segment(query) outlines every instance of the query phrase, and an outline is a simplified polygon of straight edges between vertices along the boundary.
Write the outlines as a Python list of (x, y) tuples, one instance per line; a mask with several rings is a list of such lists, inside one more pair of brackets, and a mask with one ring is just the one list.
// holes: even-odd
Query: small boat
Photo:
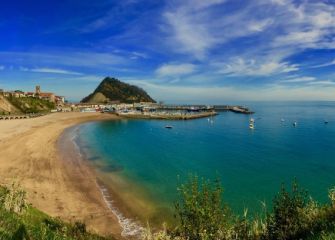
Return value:
[(249, 120), (249, 129), (253, 129), (252, 130), (255, 128), (254, 125), (255, 120), (252, 118)]
[(295, 128), (297, 126), (297, 122), (294, 122), (293, 125)]
[(170, 129), (172, 129), (174, 127), (170, 125), (166, 125), (165, 128)]
[(281, 122), (285, 122), (285, 118), (284, 120), (282, 117)]
[(327, 124), (330, 122), (327, 120), (325, 120), (324, 123)]

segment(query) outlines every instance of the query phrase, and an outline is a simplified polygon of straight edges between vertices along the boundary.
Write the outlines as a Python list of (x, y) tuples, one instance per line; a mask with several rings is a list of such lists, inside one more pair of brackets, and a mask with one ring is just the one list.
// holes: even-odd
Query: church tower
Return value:
[(36, 86), (35, 94), (38, 95), (40, 95), (41, 91), (41, 90), (40, 86)]

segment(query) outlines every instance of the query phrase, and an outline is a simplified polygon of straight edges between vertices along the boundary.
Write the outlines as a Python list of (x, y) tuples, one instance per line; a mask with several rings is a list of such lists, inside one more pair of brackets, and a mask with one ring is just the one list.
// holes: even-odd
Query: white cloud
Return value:
[(190, 74), (195, 72), (196, 70), (196, 66), (192, 64), (164, 64), (154, 71), (156, 72), (156, 73), (159, 77), (174, 76), (178, 76)]
[(282, 80), (279, 82), (286, 83), (293, 83), (308, 82), (314, 81), (317, 79), (314, 77), (304, 76), (302, 77), (295, 77), (284, 80)]
[[(322, 39), (322, 38), (324, 34), (323, 32), (317, 29), (308, 31), (299, 32), (301, 31), (296, 32), (292, 32), (287, 35), (280, 36), (276, 38), (274, 44), (275, 46), (292, 45), (297, 45), (304, 46), (307, 44), (314, 44)], [(314, 45), (309, 45), (312, 46)]]
[(93, 52), (79, 51), (75, 51), (71, 49), (64, 49), (61, 51), (37, 52), (0, 52), (0, 61), (15, 65), (19, 64), (23, 65), (28, 62), (31, 65), (39, 65), (43, 62), (43, 65), (54, 66), (80, 67), (99, 68), (105, 68), (110, 67), (117, 66), (126, 62), (126, 58), (114, 54)]
[(167, 20), (168, 24), (172, 27), (172, 39), (175, 43), (174, 46), (178, 51), (183, 52), (190, 53), (199, 58), (203, 58), (209, 48), (213, 45), (215, 41), (214, 37), (210, 34), (206, 25), (200, 22), (196, 22), (191, 16), (184, 12), (179, 11), (177, 12), (169, 12), (164, 15)]
[(279, 5), (283, 5), (287, 4), (288, 1), (286, 0), (271, 0), (271, 2)]
[(283, 5), (278, 8), (278, 13), (282, 16), (277, 16), (276, 20), (280, 21), (280, 25), (284, 31), (275, 37), (274, 42), (274, 46), (287, 47), (287, 46), (296, 47), (296, 51), (298, 52), (307, 48), (333, 48), (332, 40), (329, 37), (335, 33), (334, 24), (335, 26), (335, 6), (333, 5), (316, 1), (303, 1), (298, 3), (287, 0), (285, 0)]
[(335, 94), (334, 96), (335, 86), (330, 85), (325, 87), (321, 85), (297, 87), (289, 86), (274, 85), (255, 89), (251, 87), (240, 88), (232, 87), (215, 87), (201, 86), (197, 87), (183, 86), (176, 86), (157, 84), (144, 80), (134, 80), (128, 80), (129, 83), (135, 84), (140, 86), (147, 90), (155, 99), (164, 101), (168, 103), (189, 103), (210, 104), (214, 103), (216, 104), (228, 101), (235, 101), (266, 100), (270, 101), (275, 100), (331, 100), (335, 100)]
[(48, 73), (62, 74), (77, 75), (83, 75), (82, 73), (66, 70), (61, 69), (47, 68), (33, 68), (35, 69), (30, 69), (31, 72)]
[(199, 0), (185, 0), (186, 3), (187, 1), (187, 7), (191, 9), (197, 9), (197, 10), (206, 8), (220, 4), (221, 4), (227, 1), (225, 0), (205, 0), (207, 1)]
[(261, 32), (271, 25), (273, 22), (273, 20), (271, 19), (263, 19), (265, 20), (258, 21), (254, 21), (250, 22), (249, 29), (253, 32)]
[(141, 59), (139, 58), (143, 59), (147, 59), (148, 57), (148, 55), (144, 53), (133, 51), (135, 52), (131, 52), (130, 60), (131, 59), (135, 60), (137, 59)]
[(327, 27), (332, 27), (335, 23), (335, 17), (333, 12), (331, 12), (335, 9), (331, 7), (330, 8), (331, 11), (318, 11), (310, 16), (310, 20), (312, 24), (318, 27), (324, 28)]
[(313, 85), (335, 85), (335, 82), (328, 80), (324, 81), (319, 81), (311, 82), (308, 84)]
[[(238, 38), (262, 32), (270, 26), (274, 21), (270, 18), (261, 19), (250, 13), (248, 7), (238, 13), (228, 14), (224, 11), (224, 7), (227, 1), (214, 0), (212, 1), (193, 1), (187, 0), (185, 1), (180, 1), (171, 8), (166, 11), (163, 15), (166, 24), (163, 28), (168, 34), (167, 41), (169, 46), (175, 51), (189, 54), (201, 60), (206, 58), (211, 50), (220, 45)], [(218, 12), (219, 7), (222, 11)]]
[[(288, 58), (307, 49), (335, 48), (335, 38), (330, 36), (335, 35), (335, 6), (329, 4), (312, 1), (293, 2), (289, 0), (269, 0), (247, 1), (242, 9), (228, 11), (229, 1), (198, 1), (186, 0), (169, 5), (163, 16), (166, 24), (163, 28), (167, 34), (166, 41), (172, 51), (188, 54), (205, 64), (209, 61), (216, 62), (238, 55), (245, 59), (253, 59), (258, 62), (258, 66), (247, 66), (248, 70), (243, 68), (249, 63), (242, 64), (242, 70), (232, 69), (236, 73), (241, 74), (245, 72), (250, 75), (269, 75), (280, 72), (285, 73), (299, 70), (297, 64), (288, 64)], [(245, 45), (245, 39), (251, 42)], [(239, 46), (234, 49), (230, 46)]]
[[(287, 0), (275, 0), (271, 1), (265, 0), (252, 1), (252, 3), (246, 2), (244, 8), (237, 11), (225, 11), (228, 1), (204, 1), (203, 5), (193, 1), (186, 0), (173, 5), (163, 15), (168, 27), (167, 30), (169, 34), (167, 40), (174, 51), (188, 54), (204, 62), (209, 60), (216, 62), (230, 57), (236, 53), (245, 59), (254, 59), (258, 62), (257, 66), (252, 66), (249, 61), (236, 66), (226, 66), (233, 68), (232, 73), (241, 74), (245, 71), (249, 75), (269, 75), (273, 73), (299, 71), (297, 64), (289, 64), (287, 58), (308, 49), (335, 48), (335, 39), (330, 37), (335, 33), (335, 7), (329, 4), (310, 1), (303, 1), (298, 3)], [(260, 37), (250, 46), (239, 45), (239, 41), (242, 37)], [(227, 53), (223, 52), (221, 56), (213, 49), (224, 49), (227, 43), (240, 46), (232, 50), (228, 44)], [(217, 14), (219, 8), (221, 14)], [(264, 8), (264, 12), (258, 14)], [(270, 29), (267, 33), (262, 33)]]
[(313, 68), (317, 68), (326, 67), (330, 66), (335, 65), (335, 59), (331, 61), (326, 63), (313, 66), (311, 67)]
[(21, 71), (33, 72), (40, 73), (46, 73), (59, 74), (76, 75), (83, 75), (82, 73), (66, 70), (62, 69), (48, 68), (30, 68), (22, 67), (22, 66), (18, 69)]
[(299, 70), (299, 66), (295, 64), (290, 64), (287, 62), (278, 62), (274, 61), (264, 62), (259, 62), (253, 59), (247, 61), (242, 58), (234, 58), (228, 63), (217, 63), (213, 64), (219, 69), (218, 73), (231, 75), (232, 76), (268, 76), (274, 74), (287, 73)]

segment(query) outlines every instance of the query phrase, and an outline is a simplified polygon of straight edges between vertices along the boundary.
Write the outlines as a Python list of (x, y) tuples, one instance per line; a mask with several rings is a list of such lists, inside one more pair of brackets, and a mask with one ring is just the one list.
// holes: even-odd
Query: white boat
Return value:
[(255, 121), (252, 117), (249, 121), (249, 129), (253, 129), (252, 130), (255, 128), (254, 123)]
[(281, 122), (285, 122), (285, 118), (284, 120), (282, 117)]
[(330, 122), (327, 120), (325, 120), (324, 123), (327, 124)]
[(293, 125), (295, 128), (297, 126), (297, 122), (294, 122)]
[(174, 127), (170, 125), (166, 125), (165, 128), (170, 129), (172, 129)]

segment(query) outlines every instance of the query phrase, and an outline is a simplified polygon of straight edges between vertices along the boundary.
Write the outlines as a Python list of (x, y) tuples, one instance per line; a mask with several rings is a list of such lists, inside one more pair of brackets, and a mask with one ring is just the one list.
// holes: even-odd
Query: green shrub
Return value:
[(308, 196), (306, 191), (300, 190), (296, 182), (294, 182), (292, 186), (291, 192), (288, 192), (283, 185), (281, 190), (279, 194), (274, 198), (273, 205), (273, 209), (272, 213), (268, 216), (267, 223), (267, 231), (265, 239), (276, 239), (280, 240), (291, 239), (298, 239), (305, 238), (305, 236), (308, 232), (309, 223), (306, 218), (303, 217), (304, 208), (308, 205), (309, 201)]
[(180, 200), (175, 206), (176, 210), (176, 216), (180, 222), (180, 224), (176, 231), (177, 234), (189, 240), (204, 239), (210, 238), (211, 239), (215, 239), (222, 235), (226, 228), (229, 211), (224, 205), (221, 198), (223, 190), (219, 180), (216, 180), (212, 185), (210, 181), (201, 180), (200, 182), (197, 176), (191, 176), (189, 182), (183, 185), (179, 188)]
[(182, 185), (179, 189), (180, 199), (176, 205), (176, 216), (179, 222), (177, 229), (159, 231), (153, 234), (149, 227), (143, 236), (144, 240), (293, 240), (297, 239), (320, 240), (335, 239), (335, 206), (334, 202), (335, 190), (333, 189), (329, 191), (330, 204), (320, 205), (311, 198), (306, 191), (302, 190), (294, 180), (292, 187), (288, 192), (283, 185), (279, 193), (274, 197), (272, 209), (267, 213), (264, 205), (265, 213), (252, 218), (247, 217), (247, 209), (242, 217), (238, 216), (234, 216), (224, 204), (222, 200), (222, 188), (218, 180), (213, 183), (203, 180), (199, 181), (198, 177), (191, 177), (187, 183)]

